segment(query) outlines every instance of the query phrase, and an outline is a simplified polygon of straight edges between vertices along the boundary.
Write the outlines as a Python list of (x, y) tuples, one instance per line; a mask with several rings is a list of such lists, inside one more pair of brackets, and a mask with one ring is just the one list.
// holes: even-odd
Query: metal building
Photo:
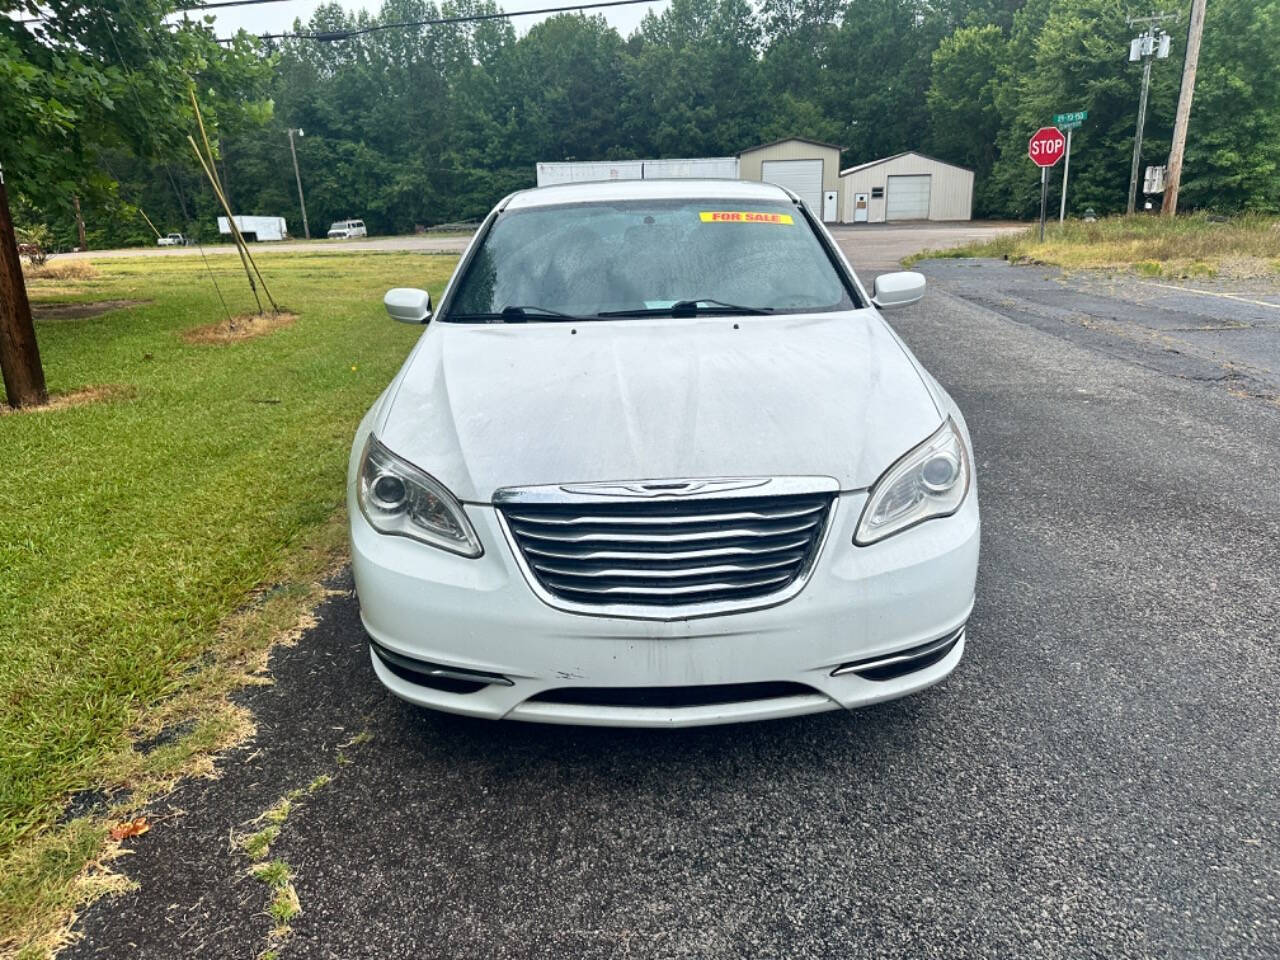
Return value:
[(775, 183), (790, 189), (802, 199), (813, 213), (826, 222), (840, 221), (841, 203), (839, 188), (840, 146), (803, 138), (787, 138), (746, 149), (738, 154), (740, 179)]
[(845, 169), (839, 175), (841, 198), (842, 223), (872, 223), (917, 220), (972, 220), (974, 173), (971, 169), (944, 162), (914, 151), (908, 151), (894, 156), (872, 161)]

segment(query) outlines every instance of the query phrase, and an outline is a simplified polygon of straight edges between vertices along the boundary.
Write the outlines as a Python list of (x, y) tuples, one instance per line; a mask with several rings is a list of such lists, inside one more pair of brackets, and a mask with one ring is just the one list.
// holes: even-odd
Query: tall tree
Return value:
[[(215, 120), (220, 111), (233, 115), (245, 100), (246, 81), (265, 75), (266, 68), (245, 36), (226, 48), (216, 43), (209, 26), (201, 22), (165, 22), (176, 6), (171, 0), (104, 0), (91, 4), (71, 0), (0, 0), (0, 159), (10, 191), (26, 205), (67, 211), (79, 196), (88, 200), (111, 193), (115, 183), (102, 162), (107, 150), (125, 144), (136, 156), (162, 158), (175, 156), (190, 125), (190, 108), (185, 105), (188, 86), (196, 82)], [(18, 300), (7, 297), (0, 309), (14, 311)], [(9, 403), (31, 398), (8, 396)]]
[(919, 147), (928, 141), (928, 113), (926, 102), (932, 52), (945, 33), (947, 18), (923, 0), (847, 0), (841, 25), (827, 51), (822, 104), (828, 115), (842, 118), (838, 139), (849, 148), (855, 162), (872, 159)]
[(987, 196), (991, 171), (996, 159), (996, 140), (1001, 130), (1001, 115), (996, 103), (999, 81), (994, 67), (1005, 59), (1008, 43), (999, 26), (988, 25), (979, 27), (962, 27), (942, 40), (932, 57), (930, 84), (927, 95), (931, 148), (939, 158), (975, 169), (976, 203), (980, 212), (991, 205)]

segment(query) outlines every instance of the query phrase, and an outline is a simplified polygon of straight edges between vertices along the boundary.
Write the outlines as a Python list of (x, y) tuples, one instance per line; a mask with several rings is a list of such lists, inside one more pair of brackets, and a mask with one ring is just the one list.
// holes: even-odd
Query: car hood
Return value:
[(867, 488), (897, 458), (937, 429), (942, 418), (910, 357), (873, 310), (846, 313), (737, 318), (633, 319), (615, 321), (478, 325), (435, 323), (424, 336), (375, 425), (385, 446), (436, 477), (464, 501), (489, 502), (498, 488), (539, 484), (650, 479), (813, 475), (835, 477), (843, 490)]

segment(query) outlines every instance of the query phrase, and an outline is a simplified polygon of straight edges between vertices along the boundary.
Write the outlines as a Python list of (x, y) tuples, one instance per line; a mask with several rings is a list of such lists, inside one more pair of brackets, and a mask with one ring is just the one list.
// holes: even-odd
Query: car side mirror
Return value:
[(875, 306), (881, 309), (895, 308), (917, 302), (923, 297), (926, 285), (926, 278), (918, 272), (905, 271), (891, 273), (879, 276), (874, 282), (872, 301)]
[(387, 291), (384, 297), (384, 305), (391, 318), (400, 322), (412, 324), (424, 324), (428, 322), (432, 312), (429, 292), (415, 288), (394, 288)]

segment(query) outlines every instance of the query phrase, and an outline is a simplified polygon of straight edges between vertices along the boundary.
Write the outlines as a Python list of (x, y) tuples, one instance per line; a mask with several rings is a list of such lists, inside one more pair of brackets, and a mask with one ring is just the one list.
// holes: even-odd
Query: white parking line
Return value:
[(1199, 289), (1152, 281), (1140, 281), (1144, 284), (1173, 290), (1223, 298), (1274, 309), (1280, 309), (1280, 304), (1248, 298), (1233, 294)]

